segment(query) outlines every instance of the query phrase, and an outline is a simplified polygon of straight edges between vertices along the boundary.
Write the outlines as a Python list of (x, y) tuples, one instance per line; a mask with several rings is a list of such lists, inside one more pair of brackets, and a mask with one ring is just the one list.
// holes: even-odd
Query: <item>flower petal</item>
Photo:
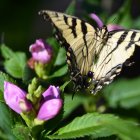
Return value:
[(108, 31), (111, 31), (124, 29), (124, 28), (118, 25), (112, 24), (108, 24), (107, 27)]
[(93, 13), (89, 15), (91, 16), (90, 17), (94, 20), (95, 20), (95, 21), (97, 24), (99, 28), (103, 27), (104, 24), (103, 23), (101, 19), (94, 13)]
[(38, 119), (41, 120), (47, 120), (51, 119), (56, 116), (59, 112), (62, 106), (62, 100), (60, 99), (52, 99), (47, 101), (43, 104), (42, 105), (37, 116)]
[(46, 97), (56, 98), (60, 98), (60, 94), (59, 96), (60, 93), (59, 88), (52, 85), (50, 86), (49, 87), (43, 94), (43, 96), (46, 100), (48, 98)]
[(6, 102), (7, 105), (16, 112), (19, 113), (23, 112), (23, 111), (19, 104), (21, 101), (24, 101), (25, 104), (23, 105), (26, 106), (27, 110), (31, 109), (31, 104), (27, 101), (26, 96), (26, 95), (25, 91), (24, 91), (17, 86), (9, 82), (5, 81), (4, 84), (4, 98)]
[(46, 63), (47, 63), (51, 60), (52, 56), (52, 48), (47, 44), (46, 43), (46, 42), (41, 39), (38, 39), (34, 44), (30, 45), (29, 50), (32, 54), (33, 59), (40, 62), (45, 64)]

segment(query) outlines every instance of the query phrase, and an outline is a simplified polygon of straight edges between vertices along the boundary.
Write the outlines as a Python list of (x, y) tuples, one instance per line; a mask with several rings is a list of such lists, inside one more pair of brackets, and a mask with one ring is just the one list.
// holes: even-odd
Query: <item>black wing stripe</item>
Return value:
[(117, 46), (109, 53), (108, 54), (105, 59), (116, 50), (119, 46), (125, 39), (127, 37), (128, 33), (127, 31), (123, 31), (125, 32), (122, 34), (117, 42)]
[(57, 12), (55, 12), (55, 16), (58, 17), (59, 16)]
[(124, 41), (127, 36), (129, 32), (128, 31), (124, 31), (124, 33), (122, 34), (117, 42), (117, 44), (116, 48)]
[(84, 21), (81, 21), (81, 28), (84, 35), (88, 34), (87, 33), (87, 26), (86, 26)]
[(128, 33), (127, 31), (124, 31), (123, 34), (122, 34), (117, 42), (117, 46), (110, 52), (108, 54), (104, 59), (101, 64), (105, 62), (104, 61), (108, 58), (107, 57), (113, 53), (119, 46), (125, 39), (127, 37)]
[(70, 27), (74, 36), (75, 39), (77, 36), (76, 29), (77, 21), (76, 23), (76, 18), (73, 18), (72, 21), (72, 26)]
[(136, 36), (136, 32), (133, 32), (130, 38), (130, 41), (127, 47), (126, 46), (126, 50), (129, 48), (135, 43), (134, 40)]
[(64, 14), (64, 20), (67, 25), (68, 25), (68, 16), (67, 18)]
[[(84, 44), (85, 42), (87, 57), (88, 55), (88, 48), (86, 40), (87, 28), (87, 27), (84, 21), (81, 21), (81, 31), (82, 29)], [(82, 50), (82, 52), (83, 52), (83, 51)], [(84, 55), (83, 54), (83, 56), (84, 56)]]

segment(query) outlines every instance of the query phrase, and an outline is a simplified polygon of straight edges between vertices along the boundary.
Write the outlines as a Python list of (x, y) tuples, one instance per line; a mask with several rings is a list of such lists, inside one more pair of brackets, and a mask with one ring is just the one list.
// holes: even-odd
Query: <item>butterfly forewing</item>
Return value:
[[(76, 64), (77, 62), (77, 67), (82, 75), (86, 75), (90, 69), (92, 62), (91, 60), (93, 60), (94, 49), (93, 49), (95, 45), (94, 46), (94, 41), (96, 36), (95, 33), (95, 29), (89, 24), (84, 21), (77, 18), (76, 17), (67, 15), (62, 13), (49, 11), (41, 11), (40, 14), (43, 14), (46, 19), (50, 19), (52, 23), (56, 29), (57, 30), (56, 34), (56, 38), (58, 38), (62, 45), (69, 51), (69, 46), (72, 50), (71, 49), (71, 53), (74, 53)], [(69, 65), (71, 65), (70, 62)], [(69, 63), (69, 60), (68, 61)]]
[[(86, 88), (91, 87), (94, 89), (90, 89), (92, 93), (99, 91), (103, 85), (108, 84), (113, 80), (115, 76), (119, 74), (121, 70), (123, 64), (133, 53), (136, 45), (140, 46), (140, 32), (135, 30), (129, 30), (131, 31), (123, 30), (119, 30), (108, 32), (106, 25), (101, 28), (95, 28), (88, 23), (73, 16), (70, 16), (62, 13), (51, 11), (46, 11), (44, 10), (39, 13), (43, 15), (45, 19), (49, 19), (53, 25), (56, 30), (56, 37), (62, 46), (64, 46), (67, 52), (67, 61), (71, 75), (72, 79), (76, 84), (77, 87), (82, 87)], [(87, 81), (89, 74), (90, 73), (91, 80)], [(96, 86), (91, 86), (94, 84)], [(89, 82), (89, 84), (86, 83)]]

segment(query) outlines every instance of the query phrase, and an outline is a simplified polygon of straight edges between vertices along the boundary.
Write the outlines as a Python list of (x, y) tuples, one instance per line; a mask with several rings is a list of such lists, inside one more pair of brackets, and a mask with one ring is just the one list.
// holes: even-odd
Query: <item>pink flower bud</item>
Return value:
[(47, 63), (51, 60), (52, 56), (52, 48), (47, 44), (46, 43), (46, 42), (41, 39), (38, 39), (34, 44), (30, 45), (29, 51), (31, 52), (32, 56), (32, 58), (36, 61), (43, 63), (43, 64)]
[(104, 25), (102, 21), (96, 14), (92, 13), (91, 15), (90, 13), (90, 17), (94, 20), (95, 20), (95, 21), (97, 24), (99, 28), (103, 27), (103, 25)]
[(112, 24), (108, 24), (107, 27), (108, 31), (111, 31), (124, 29), (124, 28), (118, 25)]
[(31, 111), (32, 106), (30, 102), (26, 99), (26, 95), (25, 91), (24, 91), (17, 86), (9, 82), (5, 81), (4, 84), (4, 98), (6, 102), (7, 105), (16, 112), (20, 114), (20, 113), (29, 111), (30, 109)]
[[(102, 21), (96, 14), (92, 13), (91, 15), (90, 13), (90, 17), (94, 20), (95, 20), (95, 21), (100, 29), (101, 28), (102, 28), (104, 24)], [(110, 24), (108, 24), (107, 27), (108, 31), (111, 31), (123, 29), (124, 28), (118, 25)]]
[(43, 103), (42, 103), (38, 113), (37, 118), (40, 120), (48, 120), (54, 118), (59, 112), (61, 108), (63, 103), (62, 99), (60, 99), (60, 93), (59, 88), (54, 86), (50, 86), (43, 94)]

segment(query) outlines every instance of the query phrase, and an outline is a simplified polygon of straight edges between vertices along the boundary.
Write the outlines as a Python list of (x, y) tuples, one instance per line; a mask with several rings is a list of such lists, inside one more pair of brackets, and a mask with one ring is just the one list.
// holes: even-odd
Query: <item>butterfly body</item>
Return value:
[(86, 89), (88, 88), (91, 92), (91, 93), (95, 93), (101, 89), (105, 85), (109, 84), (113, 80), (115, 76), (119, 74), (122, 68), (123, 63), (132, 56), (136, 45), (140, 46), (140, 32), (136, 31), (122, 30), (118, 30), (110, 32), (108, 31), (106, 25), (101, 28), (96, 28), (84, 21), (76, 17), (57, 12), (51, 11), (42, 10), (39, 14), (43, 15), (45, 19), (50, 20), (50, 21), (56, 30), (55, 34), (56, 38), (59, 42), (65, 49), (67, 53), (67, 61), (71, 76), (71, 79), (74, 81), (76, 90), (83, 88)]

